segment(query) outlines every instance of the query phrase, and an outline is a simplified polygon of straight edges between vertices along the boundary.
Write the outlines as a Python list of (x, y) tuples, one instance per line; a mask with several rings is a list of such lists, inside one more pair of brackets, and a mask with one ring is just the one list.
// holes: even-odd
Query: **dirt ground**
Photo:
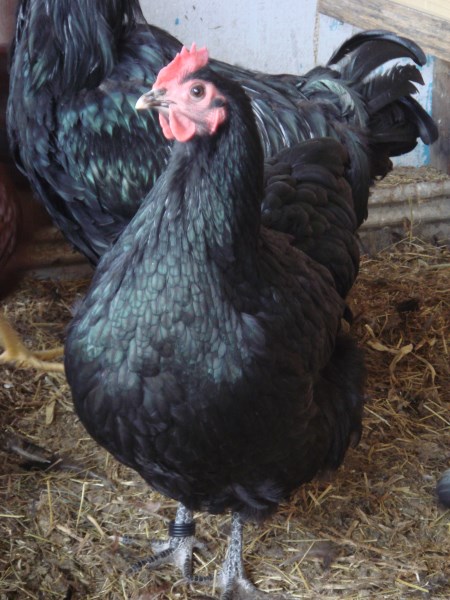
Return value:
[[(450, 308), (450, 252), (412, 239), (362, 262), (361, 273), (350, 300), (355, 319), (352, 330), (366, 352), (369, 373), (363, 437), (358, 447), (349, 451), (344, 464), (336, 474), (303, 487), (273, 518), (260, 526), (245, 526), (245, 562), (251, 579), (272, 598), (335, 599), (450, 599), (449, 562), (450, 511), (437, 504), (435, 486), (441, 472), (450, 467), (450, 380), (449, 376)], [(174, 569), (129, 571), (135, 560), (151, 553), (150, 540), (163, 537), (176, 505), (151, 491), (135, 473), (120, 465), (89, 438), (74, 414), (65, 377), (1, 366), (0, 375), (0, 600), (31, 599), (92, 600), (96, 599), (175, 600), (213, 596), (215, 591), (186, 585)], [(21, 332), (30, 348), (47, 347), (62, 342), (72, 305), (85, 289), (88, 281), (39, 281), (26, 279), (3, 307), (8, 320)], [(204, 553), (197, 555), (196, 569), (199, 574), (214, 573), (223, 555), (229, 529), (229, 515), (218, 517), (198, 515), (197, 536), (207, 545)], [(133, 537), (134, 544), (124, 544), (123, 536)], [(26, 444), (23, 439), (47, 451)]]

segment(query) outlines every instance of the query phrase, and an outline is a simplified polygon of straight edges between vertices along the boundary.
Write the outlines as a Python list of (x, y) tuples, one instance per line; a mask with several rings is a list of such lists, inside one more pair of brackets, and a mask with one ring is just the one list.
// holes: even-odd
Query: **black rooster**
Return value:
[[(243, 520), (266, 518), (296, 487), (312, 479), (319, 470), (339, 466), (349, 444), (360, 437), (364, 379), (363, 360), (353, 341), (339, 332), (345, 305), (328, 270), (293, 246), (304, 241), (295, 237), (295, 217), (305, 220), (298, 206), (313, 215), (315, 205), (331, 214), (331, 230), (341, 227), (344, 240), (353, 235), (357, 222), (348, 185), (343, 178), (346, 154), (341, 145), (330, 138), (302, 142), (272, 161), (263, 209), (267, 223), (271, 217), (281, 230), (284, 217), (289, 216), (289, 235), (261, 226), (261, 203), (264, 193), (263, 149), (249, 98), (237, 83), (222, 76), (208, 62), (206, 50), (184, 50), (160, 73), (152, 91), (139, 99), (138, 108), (156, 107), (166, 137), (176, 139), (168, 166), (116, 243), (100, 260), (89, 291), (69, 329), (65, 351), (65, 368), (78, 415), (90, 434), (119, 460), (137, 471), (154, 489), (181, 502), (165, 550), (150, 561), (153, 566), (172, 558), (190, 578), (193, 538), (192, 510), (203, 510), (218, 513), (229, 510), (233, 512), (231, 541), (219, 579), (223, 599), (255, 597), (257, 593), (245, 576), (241, 558)], [(350, 249), (347, 274), (337, 269), (335, 279), (347, 290), (357, 258)], [(343, 253), (341, 241), (336, 234), (335, 245)], [(295, 175), (284, 174), (290, 164)]]

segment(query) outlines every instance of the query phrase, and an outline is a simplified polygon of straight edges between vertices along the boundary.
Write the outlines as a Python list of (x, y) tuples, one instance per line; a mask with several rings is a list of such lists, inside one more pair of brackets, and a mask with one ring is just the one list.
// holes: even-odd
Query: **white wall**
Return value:
[[(249, 0), (245, 3), (239, 0), (140, 0), (145, 15), (148, 21), (170, 32), (188, 46), (194, 41), (199, 45), (206, 45), (213, 56), (231, 63), (238, 64), (262, 71), (276, 73), (288, 72), (301, 74), (318, 64), (325, 64), (333, 50), (357, 30), (353, 27), (322, 15), (317, 16), (317, 0)], [(16, 0), (0, 0), (0, 43), (7, 43), (12, 33)], [(419, 100), (427, 110), (431, 110), (433, 62), (431, 58), (422, 72), (426, 85), (420, 89)], [(396, 164), (419, 166), (429, 162), (429, 149), (420, 144), (413, 153), (395, 160)]]
[(314, 62), (314, 32), (316, 12), (316, 0), (250, 0), (246, 2), (238, 0), (151, 0), (140, 0), (147, 20), (169, 31), (189, 47), (194, 40), (198, 45), (206, 45), (213, 56), (234, 64), (246, 65), (259, 70), (275, 72), (302, 72), (312, 67)]
[[(322, 15), (316, 16), (317, 0), (249, 0), (245, 3), (239, 0), (146, 0), (140, 0), (147, 21), (167, 30), (188, 46), (194, 41), (199, 45), (206, 45), (213, 57), (265, 72), (279, 73), (286, 72), (303, 73), (317, 64), (325, 64), (335, 48), (357, 30), (353, 27)], [(429, 162), (429, 149), (420, 143), (415, 151), (396, 160), (396, 164), (419, 166)], [(426, 84), (417, 97), (427, 110), (431, 110), (432, 72), (432, 59), (422, 71)]]

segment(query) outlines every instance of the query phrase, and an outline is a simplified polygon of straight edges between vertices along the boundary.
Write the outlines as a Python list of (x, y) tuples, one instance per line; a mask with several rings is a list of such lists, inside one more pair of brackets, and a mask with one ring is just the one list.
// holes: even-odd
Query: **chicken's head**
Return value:
[(184, 47), (169, 64), (160, 71), (151, 91), (140, 97), (136, 104), (136, 109), (140, 110), (151, 108), (158, 110), (160, 123), (164, 134), (167, 139), (175, 139), (181, 142), (187, 142), (196, 135), (214, 134), (226, 118), (226, 99), (212, 82), (202, 77), (202, 70), (208, 65), (208, 52), (206, 48), (197, 49), (193, 43), (190, 51)]

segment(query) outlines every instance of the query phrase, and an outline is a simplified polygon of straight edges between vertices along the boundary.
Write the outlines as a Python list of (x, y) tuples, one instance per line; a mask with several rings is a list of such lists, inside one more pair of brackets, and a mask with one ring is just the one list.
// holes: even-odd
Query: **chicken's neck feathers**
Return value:
[(228, 121), (215, 136), (199, 136), (187, 143), (176, 143), (167, 169), (140, 209), (141, 217), (137, 216), (136, 230), (131, 234), (139, 238), (143, 230), (147, 230), (148, 254), (166, 256), (172, 249), (181, 248), (197, 260), (207, 259), (225, 268), (253, 261), (258, 248), (261, 214), (260, 206), (263, 184), (263, 157), (261, 144), (252, 119), (246, 122), (247, 113), (241, 114), (231, 108)]
[[(104, 255), (99, 264), (77, 324), (77, 338), (85, 341), (89, 360), (100, 360), (116, 367), (116, 362), (129, 350), (130, 338), (136, 338), (138, 344), (147, 344), (150, 337), (153, 348), (172, 344), (173, 334), (185, 336), (174, 348), (169, 360), (176, 364), (191, 360), (192, 370), (214, 371), (204, 347), (216, 342), (227, 346), (227, 356), (213, 374), (217, 381), (237, 381), (242, 375), (242, 362), (250, 361), (255, 349), (264, 346), (264, 333), (254, 316), (246, 312), (247, 300), (243, 296), (236, 307), (235, 281), (245, 282), (256, 267), (255, 262), (260, 245), (260, 205), (263, 180), (263, 156), (258, 135), (247, 135), (252, 129), (242, 129), (231, 117), (229, 126), (220, 130), (217, 138), (201, 138), (185, 144), (177, 144), (166, 169), (112, 249)], [(146, 356), (132, 356), (133, 368), (138, 373)]]

